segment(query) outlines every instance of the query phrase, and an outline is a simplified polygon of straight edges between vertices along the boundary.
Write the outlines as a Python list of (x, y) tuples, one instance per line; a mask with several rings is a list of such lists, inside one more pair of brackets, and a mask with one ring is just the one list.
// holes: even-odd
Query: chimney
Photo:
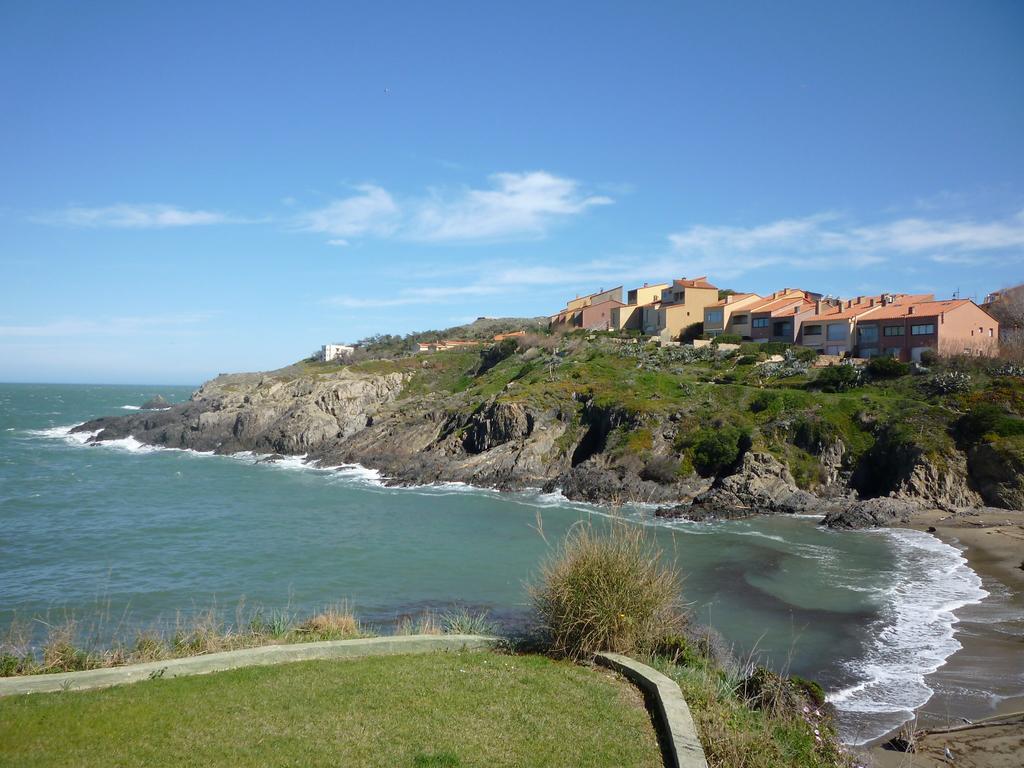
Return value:
[(907, 314), (909, 315), (913, 315), (915, 310), (915, 305), (911, 305), (907, 307)]
[(873, 296), (870, 300), (870, 302), (869, 306), (875, 306), (876, 300)]

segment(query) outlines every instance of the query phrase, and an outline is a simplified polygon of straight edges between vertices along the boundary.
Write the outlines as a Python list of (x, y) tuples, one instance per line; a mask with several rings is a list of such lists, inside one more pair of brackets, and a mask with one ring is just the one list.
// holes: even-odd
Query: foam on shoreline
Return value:
[[(857, 683), (829, 692), (828, 698), (840, 714), (840, 733), (847, 743), (864, 744), (888, 732), (912, 717), (915, 709), (926, 703), (933, 693), (924, 678), (942, 666), (961, 646), (955, 635), (956, 609), (981, 601), (988, 593), (959, 550), (924, 532), (900, 529), (879, 529), (871, 533), (888, 537), (894, 548), (894, 567), (889, 587), (876, 589), (880, 617), (865, 629), (864, 653), (860, 658), (840, 663), (842, 671)], [(355, 464), (325, 466), (307, 460), (306, 455), (277, 457), (253, 452), (241, 452), (223, 457), (249, 464), (262, 464), (288, 471), (315, 472), (330, 480), (386, 491), (442, 495), (471, 493), (496, 494), (501, 491), (455, 482), (395, 487), (386, 486), (386, 478), (378, 471)], [(605, 517), (624, 517), (638, 523), (672, 528), (699, 535), (718, 532), (718, 525), (682, 520), (656, 520), (648, 513), (658, 505), (631, 505), (613, 512), (600, 505), (569, 500), (559, 491), (545, 493), (538, 489), (525, 489), (515, 495), (517, 501), (534, 508), (568, 508)], [(142, 454), (169, 451), (211, 456), (214, 453), (146, 445), (131, 436), (98, 444), (116, 450)], [(84, 447), (97, 432), (71, 433), (72, 427), (55, 427), (28, 433)], [(785, 544), (793, 544), (782, 537), (757, 531), (730, 530), (737, 535), (752, 536)], [(826, 553), (807, 553), (821, 560)], [(820, 518), (820, 514), (801, 517)]]
[(828, 699), (840, 713), (841, 734), (846, 742), (857, 745), (866, 743), (892, 730), (911, 718), (915, 709), (926, 703), (934, 693), (924, 679), (945, 664), (949, 657), (962, 646), (955, 636), (956, 610), (984, 599), (988, 594), (960, 551), (928, 533), (902, 529), (882, 529), (877, 533), (889, 537), (895, 549), (895, 571), (892, 585), (878, 591), (881, 604), (880, 616), (868, 629), (864, 656), (842, 666), (859, 683), (828, 693)]

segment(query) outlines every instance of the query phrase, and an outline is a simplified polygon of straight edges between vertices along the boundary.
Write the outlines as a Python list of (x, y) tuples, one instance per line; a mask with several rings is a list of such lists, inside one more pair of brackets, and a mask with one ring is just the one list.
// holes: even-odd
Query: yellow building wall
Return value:
[(685, 295), (687, 300), (682, 304), (665, 305), (659, 311), (659, 335), (665, 340), (676, 340), (684, 329), (695, 323), (703, 323), (704, 309), (710, 305), (718, 301), (718, 289), (692, 288), (687, 287)]

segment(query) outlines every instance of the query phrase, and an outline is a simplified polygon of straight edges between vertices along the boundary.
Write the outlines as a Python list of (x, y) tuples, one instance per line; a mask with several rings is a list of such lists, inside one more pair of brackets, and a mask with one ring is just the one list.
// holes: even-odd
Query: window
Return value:
[(892, 347), (883, 349), (883, 355), (894, 358), (898, 358), (900, 353), (900, 349), (896, 347)]
[(748, 323), (748, 315), (744, 314), (739, 315), (732, 315), (731, 322), (736, 325), (744, 325)]
[(705, 315), (705, 322), (717, 324), (722, 324), (725, 310), (719, 309), (714, 310), (706, 310)]
[(861, 348), (860, 352), (860, 356), (867, 358), (874, 357), (878, 355), (878, 348), (868, 347), (870, 348)]
[(827, 338), (830, 340), (844, 340), (847, 336), (847, 326), (843, 323), (835, 323), (827, 325)]
[(773, 336), (789, 336), (792, 331), (792, 321), (776, 321), (773, 326)]
[(988, 334), (991, 339), (994, 335), (993, 329), (991, 327), (988, 331)]
[(935, 328), (934, 324), (911, 325), (911, 335), (930, 335), (935, 333)]
[(878, 325), (866, 325), (859, 328), (859, 337), (861, 343), (868, 342), (876, 342), (878, 339)]
[(904, 326), (901, 325), (897, 326), (884, 326), (884, 334), (886, 337), (903, 336), (905, 331)]
[(808, 325), (804, 327), (803, 332), (804, 336), (817, 336), (821, 335), (822, 331), (822, 325)]
[(752, 328), (767, 328), (769, 325), (769, 318), (755, 318), (752, 322)]

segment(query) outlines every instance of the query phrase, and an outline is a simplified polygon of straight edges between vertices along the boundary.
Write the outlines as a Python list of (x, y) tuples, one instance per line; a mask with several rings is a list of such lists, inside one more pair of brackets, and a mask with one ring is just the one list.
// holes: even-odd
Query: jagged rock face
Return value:
[(919, 503), (905, 499), (888, 497), (850, 501), (828, 510), (821, 524), (831, 528), (848, 529), (857, 529), (895, 525), (909, 522), (913, 515), (923, 509)]
[(844, 459), (846, 452), (846, 446), (841, 440), (837, 440), (823, 447), (818, 457), (824, 471), (823, 482), (826, 488), (836, 488), (842, 485), (846, 485), (849, 473), (844, 471)]
[(905, 469), (893, 493), (898, 498), (928, 502), (939, 508), (948, 509), (976, 506), (981, 505), (981, 496), (968, 486), (968, 473), (966, 460), (962, 454), (952, 452), (943, 456), (940, 464), (919, 453)]
[(403, 375), (365, 376), (344, 371), (320, 378), (305, 377), (287, 381), (255, 375), (222, 376), (206, 384), (195, 393), (191, 401), (157, 413), (88, 422), (79, 430), (101, 430), (96, 439), (100, 441), (131, 435), (142, 442), (173, 447), (226, 453), (247, 450), (266, 453), (303, 454), (320, 449), (327, 442), (345, 438), (364, 428), (380, 408), (394, 399), (400, 391), (404, 380)]
[(610, 502), (617, 503), (635, 502), (648, 503), (662, 503), (675, 501), (692, 495), (694, 488), (686, 483), (665, 485), (643, 479), (621, 467), (603, 467), (593, 461), (573, 467), (556, 479), (548, 482), (543, 488), (547, 493), (558, 489), (569, 499), (594, 503)]
[(953, 450), (943, 454), (939, 459), (931, 458), (919, 446), (890, 439), (888, 434), (883, 430), (873, 448), (865, 454), (852, 476), (851, 484), (864, 499), (891, 495), (899, 498), (920, 500), (938, 508), (952, 509), (979, 505), (982, 499), (969, 485), (967, 465), (963, 455)]
[(694, 498), (691, 510), (685, 512), (685, 516), (695, 519), (705, 519), (717, 517), (738, 517), (744, 514), (783, 513), (801, 513), (814, 512), (819, 503), (817, 497), (798, 488), (790, 471), (771, 454), (751, 451), (744, 455), (739, 470), (734, 474), (717, 479), (710, 489)]
[(1024, 509), (1024, 466), (995, 449), (991, 444), (979, 444), (970, 450), (967, 461), (972, 479), (986, 504), (1016, 510)]
[(462, 446), (466, 452), (472, 454), (480, 454), (511, 441), (524, 441), (533, 431), (533, 417), (520, 403), (502, 403), (490, 402), (476, 411), (471, 417), (463, 435)]

